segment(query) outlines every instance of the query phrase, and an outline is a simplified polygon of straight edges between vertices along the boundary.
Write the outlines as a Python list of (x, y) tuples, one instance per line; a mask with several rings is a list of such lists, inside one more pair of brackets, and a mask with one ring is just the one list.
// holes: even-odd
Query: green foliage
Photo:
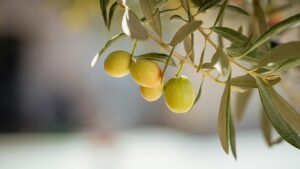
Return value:
[[(137, 59), (144, 59), (151, 60), (159, 62), (166, 63), (169, 57), (168, 55), (160, 53), (147, 53), (145, 54), (140, 55), (134, 57)], [(168, 64), (171, 66), (177, 67), (175, 66), (177, 66), (173, 58), (170, 57), (170, 60)]]
[[(231, 1), (223, 0), (181, 0), (176, 3), (181, 6), (174, 8), (167, 8), (168, 4), (173, 3), (175, 1), (161, 0), (139, 0), (142, 13), (141, 19), (135, 14), (135, 10), (131, 10), (123, 0), (100, 0), (101, 13), (105, 24), (109, 30), (114, 13), (119, 10), (123, 13), (122, 27), (123, 33), (117, 35), (107, 42), (104, 47), (93, 60), (91, 65), (94, 66), (101, 56), (111, 44), (121, 37), (125, 35), (133, 39), (134, 43), (133, 47), (132, 56), (135, 60), (144, 59), (164, 63), (161, 80), (167, 71), (168, 66), (179, 67), (176, 65), (175, 58), (181, 64), (175, 76), (179, 77), (182, 69), (186, 64), (192, 66), (196, 72), (202, 74), (202, 81), (195, 99), (193, 106), (200, 100), (204, 79), (209, 79), (225, 87), (221, 99), (218, 121), (218, 129), (220, 141), (223, 149), (228, 154), (231, 148), (232, 155), (236, 158), (236, 145), (234, 120), (241, 120), (246, 105), (250, 98), (252, 92), (256, 90), (259, 93), (264, 110), (261, 116), (261, 127), (263, 135), (268, 145), (271, 146), (284, 140), (295, 147), (300, 149), (300, 116), (290, 104), (275, 91), (273, 87), (282, 81), (282, 72), (287, 71), (293, 68), (300, 66), (300, 41), (282, 43), (272, 49), (270, 43), (272, 39), (280, 36), (280, 33), (298, 25), (300, 22), (300, 13), (278, 22), (274, 26), (268, 25), (268, 13), (265, 12), (266, 6), (258, 0), (246, 1), (240, 6), (231, 3)], [(136, 41), (150, 39), (152, 40), (168, 53), (166, 54), (161, 51), (134, 56)], [(241, 15), (249, 26), (250, 33), (246, 34), (242, 32), (244, 23), (240, 23), (239, 28), (230, 27), (222, 22), (227, 19), (226, 11), (232, 11), (236, 15)], [(163, 32), (169, 31), (167, 26), (165, 31), (163, 31), (162, 25), (168, 25), (168, 21), (178, 20), (182, 21), (182, 25), (177, 30), (170, 42), (166, 43), (163, 38)], [(213, 24), (208, 29), (203, 27), (205, 20), (197, 16), (209, 10), (217, 10)], [(246, 92), (238, 94), (239, 99), (237, 111), (234, 119), (231, 111), (231, 91)], [(246, 73), (241, 76), (232, 77), (232, 73), (233, 65)], [(203, 47), (195, 46), (195, 36), (201, 36), (204, 43)], [(216, 50), (212, 56), (207, 56), (206, 49), (208, 44)], [(174, 50), (178, 45), (183, 45), (185, 52), (184, 56)], [(273, 127), (277, 131), (280, 136), (278, 139), (272, 139), (272, 131)], [(210, 37), (213, 34), (218, 35), (218, 44)], [(204, 63), (205, 57), (210, 57), (210, 62)], [(199, 56), (194, 51), (201, 48)], [(225, 38), (231, 45), (222, 42)], [(200, 61), (197, 65), (193, 62), (197, 59)], [(161, 19), (165, 16), (170, 20)], [(268, 4), (273, 3), (271, 0)], [(214, 76), (213, 72), (218, 76)]]

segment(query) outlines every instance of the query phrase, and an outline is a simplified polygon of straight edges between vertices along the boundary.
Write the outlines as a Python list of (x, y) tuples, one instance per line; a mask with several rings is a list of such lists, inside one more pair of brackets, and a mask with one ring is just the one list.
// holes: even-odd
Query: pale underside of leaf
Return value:
[(124, 33), (128, 36), (129, 36), (134, 39), (141, 40), (146, 40), (148, 37), (148, 33), (147, 31), (140, 22), (139, 18), (137, 17), (135, 13), (133, 13), (127, 6), (126, 8), (123, 16), (122, 23), (122, 29)]
[(221, 100), (219, 111), (218, 122), (218, 128), (219, 138), (223, 149), (228, 155), (229, 149), (229, 122), (230, 104), (230, 90), (231, 86), (230, 81), (230, 76), (229, 76), (226, 83)]
[(235, 116), (238, 121), (241, 121), (244, 116), (246, 108), (251, 98), (253, 92), (251, 91), (253, 90), (248, 90), (250, 91), (247, 91), (243, 93), (237, 93), (236, 98), (236, 102), (235, 106), (236, 108), (235, 112)]
[(140, 0), (139, 2), (145, 17), (147, 20), (149, 24), (152, 28), (160, 37), (162, 36), (161, 25), (160, 15), (159, 11), (155, 10), (157, 11), (154, 13), (155, 7), (154, 9), (155, 1), (153, 0)]
[(219, 48), (215, 53), (212, 58), (211, 62), (219, 73), (223, 76), (226, 76), (228, 73), (230, 69), (229, 61), (227, 57), (229, 57), (224, 53), (223, 49)]
[(246, 36), (230, 28), (224, 27), (215, 27), (211, 28), (214, 32), (226, 39), (233, 43), (233, 45), (237, 46), (238, 47), (243, 47), (246, 43), (248, 39)]
[(175, 34), (170, 43), (170, 45), (174, 47), (175, 46), (182, 41), (190, 34), (199, 28), (199, 27), (202, 23), (202, 21), (193, 21), (189, 22), (182, 26)]

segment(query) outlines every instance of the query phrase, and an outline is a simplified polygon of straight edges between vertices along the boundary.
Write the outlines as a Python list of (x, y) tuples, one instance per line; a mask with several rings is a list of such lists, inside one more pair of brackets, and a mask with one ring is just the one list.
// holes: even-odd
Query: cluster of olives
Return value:
[(163, 79), (163, 74), (158, 64), (152, 60), (144, 59), (138, 59), (134, 62), (131, 58), (131, 55), (125, 51), (114, 51), (106, 57), (104, 64), (104, 68), (107, 74), (113, 77), (123, 77), (130, 73), (135, 82), (140, 86), (140, 92), (144, 99), (151, 102), (158, 100), (162, 96), (163, 92), (168, 107), (172, 112), (179, 113), (184, 113), (189, 111), (192, 107), (194, 103), (195, 97), (194, 89), (192, 84), (190, 80), (186, 77), (182, 75), (174, 77), (168, 80), (166, 84), (164, 84)]

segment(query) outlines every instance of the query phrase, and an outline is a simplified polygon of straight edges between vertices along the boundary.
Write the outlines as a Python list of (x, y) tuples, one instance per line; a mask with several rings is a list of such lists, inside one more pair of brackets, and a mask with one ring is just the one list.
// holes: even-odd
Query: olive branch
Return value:
[[(300, 66), (300, 41), (295, 41), (279, 44), (271, 48), (273, 38), (280, 35), (280, 33), (298, 25), (300, 22), (300, 14), (293, 15), (281, 21), (270, 27), (267, 23), (266, 15), (273, 12), (265, 12), (264, 7), (259, 0), (254, 0), (250, 3), (245, 1), (239, 6), (228, 2), (228, 0), (180, 0), (177, 8), (168, 8), (168, 4), (173, 2), (166, 0), (138, 0), (143, 13), (141, 19), (131, 10), (126, 1), (120, 0), (100, 0), (100, 6), (105, 25), (109, 30), (113, 17), (114, 13), (118, 10), (123, 12), (122, 28), (123, 32), (110, 39), (94, 58), (91, 64), (92, 67), (96, 65), (102, 54), (115, 42), (122, 37), (129, 36), (133, 41), (133, 48), (131, 52), (131, 62), (135, 56), (135, 59), (144, 59), (164, 63), (163, 76), (166, 72), (169, 65), (179, 67), (176, 76), (179, 76), (184, 66), (188, 65), (194, 68), (196, 72), (201, 73), (203, 78), (193, 105), (197, 103), (201, 95), (204, 78), (208, 78), (218, 84), (224, 86), (224, 90), (221, 99), (218, 122), (218, 129), (220, 141), (223, 148), (227, 154), (230, 148), (232, 153), (236, 159), (236, 148), (234, 119), (240, 120), (242, 116), (242, 110), (236, 113), (235, 119), (231, 111), (231, 90), (238, 92), (241, 97), (245, 97), (246, 102), (254, 88), (258, 90), (264, 110), (261, 117), (262, 131), (267, 142), (270, 146), (284, 140), (296, 148), (300, 149), (300, 115), (287, 101), (274, 90), (274, 86), (280, 82), (282, 73), (296, 67)], [(227, 18), (225, 14), (229, 10), (244, 17), (249, 23), (250, 34), (244, 35), (242, 26), (237, 30), (224, 25), (223, 20)], [(169, 43), (165, 42), (162, 36), (163, 34), (161, 17), (170, 16), (169, 21), (178, 20), (184, 23), (177, 31)], [(167, 52), (167, 54), (159, 52), (134, 56), (134, 52), (138, 41), (142, 41), (150, 39)], [(212, 26), (208, 28), (203, 27), (203, 21), (199, 15), (209, 10), (218, 10), (218, 13)], [(199, 34), (204, 40), (204, 45), (201, 51), (198, 64), (195, 63), (195, 36)], [(204, 63), (204, 60), (207, 56), (205, 52), (208, 44), (216, 50), (210, 62)], [(246, 73), (242, 76), (232, 77), (232, 68), (235, 67)], [(186, 54), (185, 56), (177, 52), (175, 47), (183, 43)], [(279, 134), (280, 138), (273, 139), (271, 134), (272, 126)], [(210, 37), (215, 33), (218, 37), (218, 43)], [(225, 38), (231, 45), (224, 45)], [(271, 6), (273, 0), (266, 5)], [(179, 64), (178, 66), (174, 59), (178, 60)], [(217, 72), (217, 77), (212, 74)], [(277, 8), (273, 10), (281, 10)]]

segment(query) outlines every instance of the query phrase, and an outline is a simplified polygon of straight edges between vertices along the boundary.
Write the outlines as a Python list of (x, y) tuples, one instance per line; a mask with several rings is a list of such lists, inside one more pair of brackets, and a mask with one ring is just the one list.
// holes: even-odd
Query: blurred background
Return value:
[[(90, 68), (90, 62), (94, 56), (109, 38), (120, 32), (122, 11), (117, 11), (112, 24), (112, 30), (108, 33), (101, 16), (98, 0), (0, 0), (0, 169), (36, 169), (40, 168), (51, 169), (63, 168), (82, 169), (126, 169), (151, 168), (172, 169), (187, 168), (191, 169), (206, 168), (249, 168), (282, 169), (280, 168), (299, 169), (300, 151), (284, 142), (269, 149), (264, 141), (259, 128), (261, 108), (257, 93), (253, 92), (250, 100), (246, 107), (244, 118), (242, 122), (237, 124), (237, 134), (238, 160), (236, 161), (230, 156), (226, 156), (219, 143), (217, 132), (217, 118), (220, 99), (223, 88), (210, 81), (205, 81), (201, 99), (191, 112), (183, 115), (178, 115), (170, 112), (165, 105), (163, 98), (156, 102), (150, 103), (143, 100), (139, 93), (139, 88), (129, 76), (119, 79), (115, 79), (104, 73), (103, 66), (103, 57), (95, 68)], [(299, 111), (299, 70), (296, 69), (285, 73), (288, 83), (284, 83), (278, 90), (287, 89), (290, 93), (282, 93)], [(269, 19), (271, 24), (294, 14), (299, 13), (300, 7), (298, 2), (285, 8), (285, 12), (275, 12)], [(238, 16), (232, 12), (226, 12), (227, 18), (223, 24), (237, 28), (241, 25), (248, 26), (244, 16)], [(173, 22), (163, 25), (164, 39), (169, 42), (181, 22)], [(114, 50), (120, 49), (130, 51), (132, 46), (130, 38), (123, 38), (110, 48), (104, 55)], [(300, 39), (299, 29), (293, 29), (279, 37), (276, 41), (284, 42)], [(150, 41), (139, 43), (136, 53), (142, 53), (159, 50), (159, 47)], [(186, 67), (182, 74), (188, 75), (192, 80), (197, 92), (202, 76), (195, 73), (193, 69)], [(212, 25), (218, 10), (212, 10), (201, 16), (207, 25)], [(137, 0), (128, 0), (129, 5), (141, 14)], [(203, 42), (198, 38), (196, 45), (199, 53), (202, 48)], [(171, 77), (177, 71), (171, 69), (167, 76)], [(213, 48), (208, 48), (207, 55), (213, 55)], [(178, 6), (178, 1), (168, 4), (172, 7)], [(184, 54), (184, 48), (179, 46), (178, 51)], [(233, 105), (239, 102), (234, 94)], [(168, 20), (168, 15), (162, 19)], [(239, 106), (234, 106), (234, 111)], [(242, 3), (237, 0), (234, 3)]]

